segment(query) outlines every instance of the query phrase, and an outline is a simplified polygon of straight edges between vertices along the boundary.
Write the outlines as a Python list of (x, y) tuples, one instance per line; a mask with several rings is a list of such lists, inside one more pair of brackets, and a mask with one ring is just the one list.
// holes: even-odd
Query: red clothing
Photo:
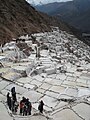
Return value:
[(22, 101), (20, 104), (20, 108), (23, 108), (24, 107), (24, 103)]

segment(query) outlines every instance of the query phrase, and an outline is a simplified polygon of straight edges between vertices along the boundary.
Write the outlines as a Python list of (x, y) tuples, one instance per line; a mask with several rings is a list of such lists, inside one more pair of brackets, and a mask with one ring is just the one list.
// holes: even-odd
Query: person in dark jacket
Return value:
[(12, 105), (11, 104), (11, 99), (9, 91), (7, 94), (7, 104), (10, 110), (11, 110)]
[(12, 87), (11, 91), (12, 95), (12, 97), (15, 103), (17, 101), (16, 94), (15, 87)]
[(24, 105), (24, 103), (21, 99), (20, 104), (20, 114), (21, 116), (23, 111)]
[(23, 116), (26, 116), (27, 114), (27, 108), (26, 104), (24, 104), (23, 111)]
[(28, 98), (26, 100), (27, 112), (28, 115), (31, 115), (31, 111), (32, 107), (31, 103)]
[(24, 98), (23, 96), (22, 99), (20, 102), (20, 113), (22, 116), (22, 112), (24, 115), (23, 111), (24, 113), (24, 108), (26, 100), (25, 96)]
[(28, 114), (31, 115), (32, 106), (30, 101), (29, 103), (28, 110)]
[(43, 113), (43, 108), (44, 104), (42, 100), (41, 100), (39, 104), (38, 109), (40, 112), (41, 113)]
[(10, 95), (9, 97), (10, 93), (8, 91), (7, 96), (7, 104), (9, 107), (9, 101)]

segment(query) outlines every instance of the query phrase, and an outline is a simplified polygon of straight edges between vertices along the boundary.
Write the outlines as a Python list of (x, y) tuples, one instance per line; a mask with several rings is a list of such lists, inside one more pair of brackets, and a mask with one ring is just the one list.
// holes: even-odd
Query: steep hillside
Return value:
[[(71, 1), (63, 3), (53, 3), (48, 5), (48, 4), (44, 6), (43, 5), (43, 10), (42, 7), (42, 6), (37, 7), (38, 10), (41, 11), (48, 13), (49, 15), (58, 16), (58, 18), (63, 20), (69, 24), (75, 27), (83, 32), (90, 32), (90, 0), (75, 0)], [(51, 9), (53, 5), (54, 6), (56, 6), (52, 8), (54, 9)], [(46, 10), (49, 9), (48, 11)]]
[(47, 21), (45, 21), (43, 16), (39, 13), (24, 0), (7, 0), (9, 1), (4, 0), (0, 0), (0, 34), (1, 32), (0, 37), (0, 41), (2, 40), (7, 41), (5, 40), (10, 40), (10, 38), (15, 37), (21, 34), (29, 33), (33, 32), (37, 32), (45, 30), (50, 30), (50, 26), (49, 28)]
[(58, 22), (55, 18), (50, 17), (46, 14), (44, 14), (40, 12), (37, 11), (37, 10), (24, 0), (0, 0), (0, 45), (2, 42), (2, 44), (6, 42), (6, 41), (10, 41), (13, 37), (18, 37), (19, 35), (35, 33), (36, 32), (40, 32), (49, 31), (51, 30), (51, 26), (59, 26), (62, 30), (71, 31), (69, 27), (62, 22)]

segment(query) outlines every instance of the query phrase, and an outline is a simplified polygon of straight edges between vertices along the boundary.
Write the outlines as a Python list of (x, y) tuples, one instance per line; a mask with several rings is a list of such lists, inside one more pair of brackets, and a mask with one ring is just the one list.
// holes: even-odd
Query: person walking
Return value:
[(41, 113), (43, 113), (43, 110), (44, 102), (41, 100), (39, 104), (38, 109), (40, 112)]

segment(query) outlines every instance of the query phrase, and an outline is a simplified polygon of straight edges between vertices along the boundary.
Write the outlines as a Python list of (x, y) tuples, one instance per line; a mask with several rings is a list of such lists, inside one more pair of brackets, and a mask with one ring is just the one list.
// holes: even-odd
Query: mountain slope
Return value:
[(50, 27), (49, 27), (47, 22), (44, 20), (43, 16), (39, 13), (32, 7), (27, 3), (26, 4), (25, 0), (7, 0), (9, 1), (4, 0), (0, 0), (0, 31), (1, 35), (0, 33), (0, 38), (3, 38), (3, 40), (7, 40), (11, 38), (12, 37), (16, 37), (17, 35), (33, 32), (38, 32), (42, 30), (50, 30)]
[(57, 2), (61, 2), (61, 1), (65, 2), (66, 1), (71, 1), (69, 0), (26, 0), (27, 2), (34, 6), (39, 5), (44, 5), (50, 3)]
[(61, 27), (59, 28), (63, 30), (70, 31), (71, 33), (71, 28), (70, 28), (65, 24), (63, 22), (59, 21), (52, 17), (50, 17), (46, 14), (39, 12), (37, 10), (24, 0), (0, 0), (0, 45), (2, 42), (2, 44), (9, 41), (14, 37), (16, 38), (17, 37), (20, 35), (27, 34), (29, 34), (37, 32), (42, 32), (49, 31), (51, 30), (51, 26), (56, 26)]
[[(63, 3), (57, 3), (58, 4), (56, 5), (56, 3), (50, 4), (49, 3), (49, 8), (48, 5), (43, 6), (43, 12), (45, 12), (49, 14), (50, 15), (56, 16), (61, 19), (73, 26), (77, 28), (78, 29), (79, 29), (83, 32), (87, 32), (89, 31), (90, 33), (90, 21), (89, 23), (90, 19), (90, 0), (75, 0), (71, 1)], [(42, 11), (42, 6), (40, 6), (36, 8), (39, 10)], [(52, 11), (50, 8), (51, 8), (53, 7), (51, 6), (57, 6), (55, 7), (54, 7)], [(50, 10), (48, 12), (47, 9), (48, 9)]]
[(38, 5), (34, 7), (39, 11), (44, 12), (48, 14), (53, 13), (51, 12), (57, 9), (65, 3), (63, 2), (57, 3), (59, 2), (53, 2), (55, 3), (50, 3), (42, 5)]

